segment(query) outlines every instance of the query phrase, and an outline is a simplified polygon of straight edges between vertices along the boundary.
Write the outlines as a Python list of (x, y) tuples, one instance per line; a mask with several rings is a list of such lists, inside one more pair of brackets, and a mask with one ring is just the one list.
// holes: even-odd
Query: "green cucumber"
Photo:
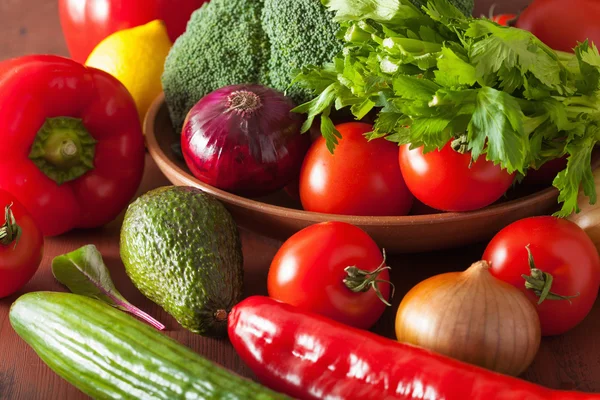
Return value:
[(214, 363), (203, 358), (189, 349), (151, 327), (124, 313), (99, 301), (72, 293), (36, 292), (23, 295), (11, 306), (10, 321), (17, 334), (28, 343), (52, 370), (86, 394), (96, 399), (163, 399), (167, 400), (186, 399), (287, 399), (287, 397), (228, 371)]

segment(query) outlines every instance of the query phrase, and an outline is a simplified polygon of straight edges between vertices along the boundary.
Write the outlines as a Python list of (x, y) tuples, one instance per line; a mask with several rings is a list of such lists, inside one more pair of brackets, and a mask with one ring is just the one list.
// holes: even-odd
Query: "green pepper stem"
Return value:
[(14, 248), (17, 245), (22, 232), (21, 228), (16, 222), (15, 218), (12, 212), (11, 208), (13, 204), (11, 203), (5, 207), (5, 222), (0, 228), (0, 245), (4, 245), (6, 246), (14, 242)]
[(568, 296), (559, 295), (550, 291), (553, 281), (553, 276), (537, 268), (535, 264), (534, 258), (530, 249), (530, 245), (529, 245), (525, 246), (528, 253), (528, 261), (531, 274), (530, 276), (524, 274), (520, 275), (525, 279), (525, 285), (526, 289), (531, 290), (539, 297), (538, 305), (547, 300), (566, 300), (571, 303), (570, 299), (580, 295), (578, 292), (576, 295)]
[(95, 148), (96, 142), (87, 130), (81, 119), (66, 117), (47, 118), (38, 132), (30, 151), (29, 157), (44, 174), (59, 184), (73, 180), (83, 175), (94, 167)]
[(392, 269), (388, 266), (386, 266), (386, 260), (385, 249), (383, 252), (383, 260), (379, 267), (372, 271), (362, 270), (354, 266), (347, 267), (343, 270), (347, 273), (347, 277), (343, 281), (347, 288), (355, 293), (366, 292), (371, 289), (373, 289), (380, 300), (388, 306), (392, 306), (383, 296), (378, 286), (379, 283), (388, 283), (392, 288), (391, 298), (393, 297), (395, 292), (395, 285), (389, 281), (378, 279), (379, 275), (385, 270)]

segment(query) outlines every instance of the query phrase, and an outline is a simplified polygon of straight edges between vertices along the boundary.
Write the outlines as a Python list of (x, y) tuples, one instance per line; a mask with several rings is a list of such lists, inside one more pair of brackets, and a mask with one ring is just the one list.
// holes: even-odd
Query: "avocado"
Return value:
[(232, 307), (242, 299), (243, 285), (243, 258), (240, 236), (233, 218), (222, 204), (216, 199), (196, 188), (171, 186), (155, 189), (141, 196), (129, 206), (126, 212), (120, 236), (120, 252), (127, 274), (142, 294), (160, 306), (187, 330), (207, 336), (220, 337), (227, 335), (227, 316)]

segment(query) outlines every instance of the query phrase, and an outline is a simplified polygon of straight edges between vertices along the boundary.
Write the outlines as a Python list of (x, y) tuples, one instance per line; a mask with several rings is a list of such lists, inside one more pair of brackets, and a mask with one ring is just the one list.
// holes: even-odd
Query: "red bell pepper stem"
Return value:
[(273, 389), (299, 399), (359, 399), (363, 400), (402, 399), (443, 399), (447, 400), (484, 399), (523, 399), (534, 400), (563, 399), (600, 399), (600, 395), (552, 390), (528, 382), (471, 365), (413, 346), (385, 338), (366, 331), (349, 327), (319, 315), (302, 311), (292, 306), (261, 296), (255, 296), (246, 299), (233, 308), (229, 317), (229, 337), (234, 347), (242, 359), (253, 371), (261, 383)]

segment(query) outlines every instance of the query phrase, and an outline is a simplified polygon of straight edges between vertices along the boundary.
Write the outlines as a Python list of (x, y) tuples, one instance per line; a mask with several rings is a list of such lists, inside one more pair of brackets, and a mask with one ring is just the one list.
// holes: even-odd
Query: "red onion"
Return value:
[(309, 135), (300, 134), (300, 128), (303, 121), (301, 116), (290, 111), (296, 106), (280, 92), (260, 85), (234, 85), (221, 88), (203, 97), (189, 112), (184, 123), (181, 140), (182, 150), (186, 163), (196, 177), (207, 184), (235, 194), (251, 197), (261, 196), (279, 190), (298, 177), (304, 157), (310, 145)]

